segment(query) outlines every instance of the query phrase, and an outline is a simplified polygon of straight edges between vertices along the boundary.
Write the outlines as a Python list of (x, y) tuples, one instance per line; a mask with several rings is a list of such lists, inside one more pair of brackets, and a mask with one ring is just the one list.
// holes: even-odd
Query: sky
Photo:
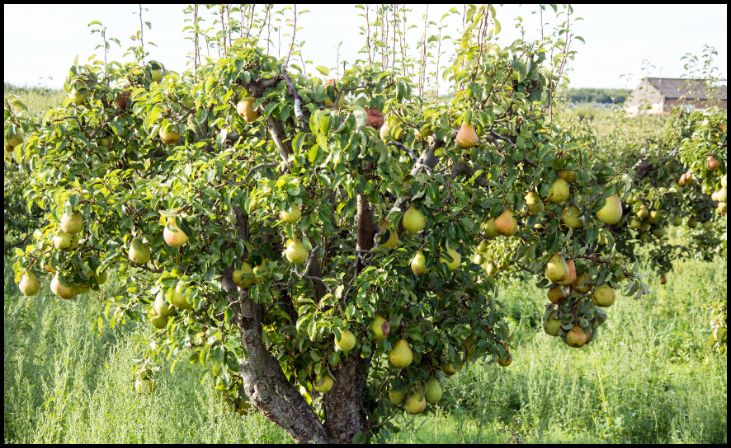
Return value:
[[(575, 5), (574, 12), (583, 20), (575, 22), (574, 32), (585, 39), (585, 43), (575, 42), (576, 57), (570, 64), (570, 82), (572, 87), (633, 88), (642, 76), (681, 77), (684, 73), (682, 56), (688, 53), (699, 55), (707, 44), (719, 51), (714, 62), (724, 79), (727, 75), (727, 5), (674, 5)], [(83, 63), (94, 51), (100, 36), (91, 34), (87, 25), (93, 20), (99, 20), (107, 26), (107, 35), (119, 38), (125, 50), (130, 44), (130, 37), (139, 27), (136, 5), (12, 5), (4, 4), (4, 81), (18, 85), (61, 87), (75, 56)], [(310, 10), (299, 18), (298, 40), (304, 40), (303, 53), (310, 69), (317, 65), (335, 67), (338, 45), (342, 59), (351, 59), (364, 44), (358, 30), (363, 21), (353, 5), (299, 5), (299, 10)], [(150, 58), (162, 61), (168, 69), (185, 70), (186, 56), (192, 47), (182, 30), (185, 25), (182, 5), (144, 5), (143, 17), (153, 25), (151, 29), (145, 29), (145, 41), (153, 41), (158, 47), (151, 47)], [(504, 46), (521, 36), (513, 25), (517, 16), (522, 16), (527, 38), (537, 38), (540, 26), (536, 5), (505, 5), (495, 8), (503, 29), (496, 40)], [(413, 31), (412, 50), (415, 46), (423, 25), (424, 5), (410, 5), (413, 10), (409, 15), (418, 26)], [(430, 5), (429, 18), (437, 19), (453, 5)], [(124, 50), (114, 50), (110, 59), (122, 59)], [(458, 24), (449, 22), (454, 35)]]

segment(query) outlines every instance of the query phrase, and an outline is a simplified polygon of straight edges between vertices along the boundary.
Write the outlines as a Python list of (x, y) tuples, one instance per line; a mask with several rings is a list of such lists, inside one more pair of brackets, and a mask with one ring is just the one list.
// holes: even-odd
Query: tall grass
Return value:
[[(396, 422), (403, 431), (388, 436), (388, 441), (435, 443), (549, 443), (556, 442), (591, 443), (725, 443), (727, 439), (727, 359), (708, 344), (710, 311), (706, 304), (727, 296), (726, 261), (711, 263), (690, 261), (677, 264), (667, 285), (655, 287), (650, 295), (637, 299), (619, 297), (594, 343), (578, 351), (539, 331), (544, 292), (524, 283), (514, 283), (500, 293), (509, 311), (514, 337), (512, 366), (503, 369), (488, 361), (471, 365), (444, 383), (443, 407), (422, 416), (400, 416)], [(289, 436), (258, 414), (240, 416), (226, 406), (205, 381), (201, 383), (201, 368), (181, 362), (172, 373), (167, 367), (156, 376), (157, 386), (152, 395), (137, 395), (133, 390), (132, 364), (140, 352), (139, 337), (152, 329), (142, 324), (131, 324), (128, 328), (97, 333), (92, 326), (102, 307), (91, 295), (72, 302), (61, 301), (45, 292), (33, 298), (19, 297), (10, 273), (6, 270), (4, 290), (4, 432), (5, 442), (56, 443), (193, 443), (289, 442)]]

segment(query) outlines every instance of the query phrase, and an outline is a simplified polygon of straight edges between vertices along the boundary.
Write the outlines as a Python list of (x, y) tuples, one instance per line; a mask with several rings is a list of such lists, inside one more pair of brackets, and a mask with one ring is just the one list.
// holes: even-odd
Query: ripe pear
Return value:
[(611, 195), (605, 199), (605, 204), (596, 214), (597, 218), (603, 223), (612, 225), (618, 223), (622, 217), (622, 207), (620, 199), (617, 195)]
[(571, 183), (575, 181), (577, 176), (577, 172), (573, 170), (569, 170), (563, 169), (558, 172), (559, 177), (570, 183)]
[(234, 269), (232, 275), (232, 279), (234, 283), (238, 286), (242, 288), (247, 288), (254, 284), (255, 280), (251, 266), (247, 262), (243, 262), (241, 266)]
[(569, 278), (569, 268), (565, 260), (562, 258), (560, 254), (554, 254), (549, 260), (545, 269), (545, 277), (555, 283), (562, 284), (566, 284)]
[(537, 193), (533, 192), (528, 192), (525, 197), (526, 205), (529, 215), (536, 215), (540, 213), (544, 210), (544, 206), (542, 201)]
[(315, 390), (321, 393), (326, 393), (330, 391), (333, 387), (334, 381), (330, 375), (326, 374), (324, 376), (320, 376), (317, 380), (315, 384)]
[(40, 282), (37, 276), (31, 271), (25, 271), (23, 274), (19, 283), (19, 289), (23, 295), (28, 296), (32, 296), (36, 295), (39, 291), (41, 286)]
[(185, 244), (189, 240), (189, 236), (181, 229), (177, 225), (174, 220), (170, 220), (167, 224), (164, 229), (163, 234), (164, 241), (171, 247), (179, 247)]
[(549, 288), (547, 295), (550, 302), (554, 304), (558, 304), (562, 302), (565, 298), (565, 294), (560, 286), (556, 286)]
[(558, 336), (560, 332), (562, 325), (562, 321), (556, 318), (554, 314), (551, 314), (549, 318), (544, 322), (543, 326), (544, 330), (548, 335), (553, 336)]
[(389, 140), (390, 134), (390, 130), (388, 125), (388, 121), (386, 120), (380, 128), (379, 131), (379, 135), (381, 139), (385, 142)]
[(356, 345), (356, 337), (351, 331), (347, 330), (341, 331), (341, 335), (340, 340), (336, 338), (335, 343), (336, 347), (340, 350), (347, 355)]
[(568, 269), (568, 276), (565, 284), (563, 285), (568, 285), (573, 284), (576, 282), (577, 276), (575, 264), (574, 260), (570, 259), (566, 261)]
[(727, 191), (726, 187), (723, 187), (717, 191), (716, 194), (716, 200), (720, 202), (727, 202)]
[(388, 336), (390, 329), (389, 323), (386, 319), (379, 315), (377, 315), (372, 322), (370, 326), (371, 335), (374, 339), (379, 341), (384, 339)]
[(449, 258), (441, 257), (440, 262), (447, 264), (448, 269), (451, 271), (458, 269), (461, 263), (461, 255), (455, 249), (449, 248), (446, 252)]
[(106, 282), (108, 278), (108, 274), (107, 270), (102, 271), (96, 275), (96, 280), (98, 285), (102, 285)]
[(134, 238), (131, 242), (129, 252), (129, 258), (133, 263), (138, 264), (143, 264), (147, 263), (150, 259), (150, 248), (142, 242), (142, 240), (138, 238)]
[(164, 291), (160, 290), (156, 296), (155, 300), (153, 304), (153, 309), (156, 314), (167, 317), (173, 313), (173, 310), (167, 301), (165, 296), (166, 296)]
[(73, 240), (72, 235), (65, 232), (60, 229), (56, 234), (53, 239), (53, 243), (54, 247), (58, 250), (62, 250), (66, 249), (71, 248)]
[(497, 360), (498, 365), (505, 367), (509, 366), (512, 362), (512, 356), (509, 352), (506, 357), (499, 357)]
[(506, 208), (499, 217), (495, 219), (495, 224), (496, 228), (500, 234), (507, 236), (511, 236), (517, 232), (517, 221), (514, 219), (512, 210)]
[(585, 345), (588, 339), (587, 333), (579, 326), (575, 325), (566, 335), (566, 343), (572, 347), (579, 348)]
[(650, 213), (649, 209), (646, 205), (642, 205), (637, 211), (636, 213), (637, 217), (643, 220), (647, 219), (649, 217)]
[(459, 369), (459, 366), (456, 366), (450, 363), (448, 364), (442, 364), (441, 368), (444, 373), (449, 376), (451, 376), (457, 373)]
[(389, 355), (389, 359), (392, 365), (393, 365), (397, 368), (402, 369), (408, 367), (412, 363), (413, 359), (413, 353), (408, 343), (405, 339), (400, 339), (394, 346)]
[(548, 200), (554, 203), (560, 203), (565, 201), (569, 198), (570, 194), (570, 188), (568, 182), (562, 178), (558, 177), (553, 183), (549, 189), (547, 197)]
[(404, 401), (405, 393), (404, 391), (398, 391), (392, 389), (388, 391), (388, 397), (389, 401), (392, 405), (397, 406), (401, 404)]
[(167, 128), (160, 128), (159, 132), (159, 136), (162, 142), (167, 145), (173, 145), (178, 143), (180, 138), (180, 134), (174, 130), (174, 128), (171, 127)]
[(50, 284), (50, 288), (53, 293), (59, 297), (65, 299), (72, 299), (77, 293), (76, 289), (73, 285), (69, 285), (62, 281), (57, 273), (53, 278)]
[(412, 259), (410, 264), (412, 272), (417, 276), (425, 274), (430, 271), (426, 266), (426, 262), (425, 257), (422, 251), (418, 250)]
[(442, 396), (442, 389), (439, 382), (436, 378), (432, 378), (426, 383), (425, 390), (425, 397), (428, 403), (435, 404), (441, 400)]
[(466, 122), (463, 122), (456, 136), (455, 140), (458, 147), (464, 149), (468, 149), (474, 147), (478, 141), (478, 137), (476, 132), (474, 126)]
[(598, 306), (605, 307), (609, 307), (614, 303), (615, 299), (615, 291), (610, 286), (605, 284), (597, 287), (592, 295), (593, 303)]
[(589, 292), (591, 288), (590, 282), (590, 277), (588, 273), (584, 272), (578, 276), (576, 281), (574, 285), (574, 289), (580, 292), (585, 293)]
[(236, 109), (239, 115), (247, 122), (251, 122), (257, 119), (260, 115), (258, 111), (253, 108), (253, 105), (256, 98), (252, 97), (248, 97), (241, 100), (237, 105)]
[(296, 205), (292, 205), (288, 211), (280, 211), (280, 219), (285, 222), (294, 223), (298, 222), (301, 217), (301, 209), (299, 205), (295, 204)]
[(496, 220), (495, 218), (491, 218), (484, 224), (483, 225), (483, 231), (484, 231), (487, 238), (493, 238), (499, 235), (499, 232), (496, 225)]
[(707, 158), (707, 169), (710, 171), (715, 171), (720, 167), (720, 163), (713, 155), (709, 155)]
[(406, 211), (402, 219), (402, 224), (405, 230), (411, 232), (416, 233), (420, 232), (425, 228), (426, 224), (426, 218), (422, 212), (412, 204)]
[(305, 263), (309, 255), (309, 253), (302, 243), (297, 240), (290, 240), (286, 247), (286, 251), (285, 255), (288, 261), (294, 264), (300, 264)]
[(416, 392), (408, 397), (405, 402), (404, 408), (408, 413), (413, 414), (417, 414), (423, 412), (426, 408), (427, 403), (424, 396), (423, 392)]
[(69, 234), (75, 234), (81, 232), (83, 228), (83, 218), (80, 213), (76, 212), (71, 214), (64, 213), (62, 217), (60, 222), (60, 226), (61, 230)]
[(579, 228), (583, 225), (580, 220), (580, 211), (577, 207), (573, 206), (569, 206), (562, 211), (561, 218), (561, 222), (566, 226), (570, 228)]
[(395, 249), (400, 243), (397, 232), (392, 228), (388, 227), (386, 230), (388, 233), (388, 238), (386, 242), (381, 244), (380, 246), (389, 249)]

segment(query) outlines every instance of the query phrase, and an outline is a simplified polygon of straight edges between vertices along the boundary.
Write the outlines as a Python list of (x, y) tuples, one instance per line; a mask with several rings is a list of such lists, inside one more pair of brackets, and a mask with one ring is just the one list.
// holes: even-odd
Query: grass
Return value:
[(66, 94), (61, 90), (57, 90), (40, 87), (20, 87), (5, 83), (4, 86), (4, 98), (15, 97), (21, 100), (27, 108), (28, 112), (31, 116), (40, 116), (49, 109), (60, 104), (63, 100)]
[[(508, 307), (515, 339), (513, 365), (503, 369), (487, 361), (470, 366), (444, 383), (443, 407), (419, 417), (399, 416), (396, 421), (403, 431), (386, 436), (388, 442), (461, 443), (725, 443), (727, 439), (727, 355), (716, 352), (708, 342), (710, 310), (706, 304), (726, 297), (726, 260), (713, 263), (693, 261), (678, 263), (667, 284), (640, 299), (619, 298), (597, 340), (580, 351), (571, 348), (539, 331), (544, 293), (530, 285), (516, 283), (502, 290), (502, 299)], [(274, 443), (290, 441), (286, 434), (258, 414), (240, 416), (228, 408), (212, 391), (198, 366), (179, 363), (175, 370), (164, 369), (156, 376), (157, 388), (153, 394), (140, 396), (133, 392), (133, 366), (142, 349), (137, 345), (145, 332), (151, 331), (146, 325), (130, 324), (129, 328), (97, 333), (92, 325), (102, 308), (92, 295), (73, 302), (63, 302), (46, 293), (32, 298), (19, 297), (11, 275), (6, 270), (4, 312), (4, 436), (7, 443)]]

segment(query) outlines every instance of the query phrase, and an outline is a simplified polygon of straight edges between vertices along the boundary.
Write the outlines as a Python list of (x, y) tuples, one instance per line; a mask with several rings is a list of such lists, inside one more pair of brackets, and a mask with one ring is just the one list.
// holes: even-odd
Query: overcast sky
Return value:
[[(716, 48), (718, 55), (715, 62), (724, 78), (727, 74), (727, 5), (575, 5), (575, 13), (584, 19), (576, 23), (575, 32), (585, 38), (585, 44), (576, 43), (577, 57), (571, 64), (570, 78), (573, 87), (634, 87), (641, 76), (681, 77), (684, 73), (682, 56), (687, 53), (699, 54), (706, 44)], [(75, 56), (82, 62), (92, 54), (99, 35), (91, 35), (87, 26), (91, 20), (100, 20), (108, 27), (108, 35), (121, 39), (123, 49), (130, 45), (129, 37), (139, 26), (136, 5), (6, 5), (4, 9), (4, 81), (19, 85), (40, 85), (60, 87)], [(314, 65), (335, 66), (337, 45), (341, 42), (340, 58), (351, 59), (363, 43), (357, 28), (363, 23), (353, 5), (300, 5), (311, 11), (300, 18), (301, 30), (297, 37), (305, 40), (303, 56)], [(151, 58), (162, 61), (169, 69), (181, 71), (185, 68), (185, 59), (192, 46), (183, 34), (184, 18), (183, 5), (145, 5), (144, 18), (152, 23), (152, 28), (145, 31), (145, 40), (155, 42), (158, 48), (151, 48)], [(514, 26), (516, 16), (522, 16), (529, 39), (535, 37), (540, 27), (535, 5), (507, 5), (497, 7), (497, 17), (503, 25), (498, 42), (505, 45), (520, 36)], [(423, 5), (411, 5), (412, 24), (423, 23)], [(453, 5), (430, 5), (430, 18), (437, 19)], [(114, 51), (112, 58), (121, 59), (123, 51)], [(419, 28), (412, 32), (416, 38), (421, 32)]]

